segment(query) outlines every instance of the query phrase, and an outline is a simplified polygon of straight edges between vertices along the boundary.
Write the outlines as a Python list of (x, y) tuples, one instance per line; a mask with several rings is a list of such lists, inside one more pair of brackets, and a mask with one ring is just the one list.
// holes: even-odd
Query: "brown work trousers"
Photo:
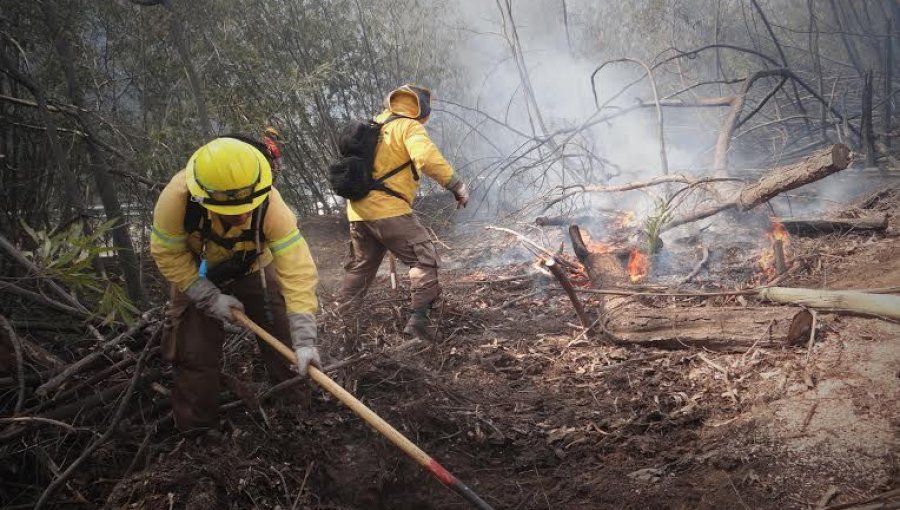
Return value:
[(411, 213), (400, 216), (369, 221), (355, 221), (350, 223), (350, 251), (348, 260), (344, 266), (346, 273), (337, 297), (339, 314), (346, 320), (353, 318), (357, 313), (387, 251), (393, 253), (401, 262), (410, 267), (409, 274), (410, 278), (413, 309), (425, 308), (438, 298), (441, 292), (438, 277), (439, 258), (434, 244), (426, 230)]
[[(173, 287), (170, 302), (166, 312), (166, 325), (162, 341), (163, 357), (173, 362), (174, 373), (171, 400), (176, 426), (182, 431), (217, 426), (220, 385), (220, 370), (225, 333), (223, 323), (197, 309), (186, 295)], [(270, 324), (265, 314), (265, 296), (258, 271), (242, 276), (220, 287), (223, 292), (234, 296), (241, 301), (249, 318), (270, 332), (284, 344), (291, 346), (290, 328), (285, 304), (276, 275), (275, 269), (271, 265), (264, 269), (274, 324)], [(268, 375), (273, 382), (280, 382), (296, 375), (291, 369), (289, 363), (273, 348), (257, 337), (261, 354), (267, 368)]]

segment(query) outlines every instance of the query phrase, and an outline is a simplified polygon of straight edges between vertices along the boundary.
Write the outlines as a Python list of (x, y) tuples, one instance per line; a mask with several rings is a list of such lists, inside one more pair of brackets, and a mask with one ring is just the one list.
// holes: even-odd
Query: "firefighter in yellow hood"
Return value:
[(429, 119), (431, 94), (427, 89), (411, 85), (404, 85), (389, 93), (385, 100), (385, 110), (374, 119), (383, 124), (380, 141), (376, 150), (372, 177), (377, 180), (408, 162), (408, 167), (383, 181), (390, 191), (374, 189), (361, 199), (347, 201), (351, 240), (349, 260), (345, 266), (346, 273), (338, 297), (338, 311), (345, 321), (355, 316), (386, 252), (390, 251), (404, 264), (409, 265), (412, 296), (412, 313), (403, 332), (421, 338), (429, 338), (429, 310), (441, 291), (438, 279), (439, 258), (435, 246), (426, 230), (413, 215), (411, 206), (423, 173), (454, 194), (458, 208), (467, 206), (469, 195), (465, 183), (455, 176), (453, 169), (429, 137), (423, 125)]
[[(243, 139), (221, 136), (198, 149), (189, 160), (185, 169), (176, 174), (162, 192), (155, 207), (151, 237), (151, 252), (161, 272), (172, 286), (165, 333), (162, 345), (164, 354), (174, 365), (172, 404), (176, 424), (182, 430), (216, 427), (224, 324), (232, 320), (231, 309), (238, 308), (296, 351), (300, 373), (305, 374), (310, 364), (320, 365), (320, 357), (316, 345), (316, 296), (317, 272), (305, 240), (298, 229), (294, 215), (272, 184), (272, 172), (262, 144), (255, 146)], [(292, 376), (291, 368), (273, 348), (259, 341), (261, 353), (272, 380), (283, 380)]]

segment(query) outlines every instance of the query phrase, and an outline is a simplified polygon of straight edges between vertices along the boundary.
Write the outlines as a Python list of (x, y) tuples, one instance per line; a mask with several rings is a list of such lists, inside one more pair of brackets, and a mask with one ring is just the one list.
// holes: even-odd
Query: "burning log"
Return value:
[(606, 327), (619, 343), (651, 348), (676, 349), (699, 347), (721, 351), (743, 351), (756, 343), (782, 345), (787, 342), (789, 330), (797, 311), (785, 308), (704, 307), (700, 308), (658, 309), (635, 308), (614, 317)]
[(650, 262), (648, 256), (644, 254), (634, 247), (630, 253), (627, 269), (632, 283), (636, 283), (646, 277), (650, 269)]
[(888, 226), (888, 220), (887, 215), (876, 215), (859, 218), (837, 218), (833, 219), (797, 218), (781, 219), (782, 223), (791, 234), (802, 235), (815, 235), (833, 233), (844, 233), (856, 231), (873, 231), (884, 232)]
[(785, 260), (784, 245), (784, 241), (781, 239), (775, 239), (773, 243), (774, 260), (775, 264), (776, 272), (779, 275), (783, 274), (787, 269)]
[(797, 304), (822, 310), (841, 311), (873, 315), (895, 319), (900, 319), (900, 296), (874, 294), (848, 290), (835, 291), (831, 290), (775, 287), (761, 289), (758, 296), (763, 299), (776, 302)]
[(842, 144), (836, 144), (811, 155), (805, 161), (789, 166), (776, 168), (768, 172), (756, 182), (743, 187), (730, 201), (677, 218), (663, 226), (663, 230), (668, 230), (679, 226), (706, 218), (727, 210), (736, 209), (742, 211), (747, 211), (770, 200), (780, 194), (821, 179), (846, 168), (851, 163), (851, 153), (849, 148)]
[[(582, 236), (580, 228), (576, 225), (570, 225), (569, 231), (574, 253), (584, 267), (593, 288), (601, 288), (605, 285), (611, 285), (615, 283), (624, 281), (624, 275), (621, 264), (618, 259), (616, 251), (604, 245), (604, 249), (592, 249), (588, 247)], [(627, 248), (623, 253), (627, 253)]]

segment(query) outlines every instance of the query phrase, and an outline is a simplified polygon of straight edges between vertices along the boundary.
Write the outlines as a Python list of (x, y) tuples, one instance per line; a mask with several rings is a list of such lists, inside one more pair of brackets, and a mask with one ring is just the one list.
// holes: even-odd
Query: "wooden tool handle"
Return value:
[[(404, 436), (392, 426), (339, 385), (317, 367), (311, 365), (307, 368), (309, 377), (342, 402), (378, 432), (387, 438), (407, 455), (412, 458), (444, 484), (459, 494), (480, 510), (494, 510), (491, 506), (483, 500), (478, 495), (435, 460)], [(293, 364), (297, 363), (296, 353), (254, 322), (243, 312), (237, 309), (231, 309), (235, 319), (244, 325), (276, 350)]]
[[(310, 365), (308, 376), (343, 403), (375, 429), (423, 466), (427, 467), (432, 460), (430, 456), (414, 444), (388, 423), (334, 381), (317, 367)], [(297, 359), (293, 350), (281, 342), (246, 316), (244, 312), (233, 308), (233, 314), (235, 318), (276, 350), (283, 356), (296, 365)]]

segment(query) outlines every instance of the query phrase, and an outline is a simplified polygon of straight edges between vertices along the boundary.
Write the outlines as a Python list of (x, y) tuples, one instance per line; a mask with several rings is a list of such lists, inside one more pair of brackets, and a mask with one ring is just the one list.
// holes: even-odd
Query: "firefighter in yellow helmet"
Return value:
[[(164, 355), (174, 363), (172, 404), (176, 425), (182, 430), (216, 427), (224, 324), (232, 320), (231, 309), (239, 309), (296, 351), (300, 373), (305, 374), (310, 364), (321, 364), (316, 342), (317, 272), (305, 240), (297, 228), (296, 218), (273, 185), (270, 163), (259, 149), (237, 138), (220, 137), (199, 148), (189, 160), (185, 169), (176, 174), (162, 192), (155, 207), (151, 237), (151, 253), (160, 271), (172, 286), (165, 333), (162, 343)], [(278, 382), (292, 376), (291, 366), (272, 348), (260, 340), (260, 347), (270, 378)]]
[(404, 330), (407, 335), (429, 339), (429, 311), (441, 292), (438, 277), (439, 256), (429, 234), (413, 215), (411, 205), (418, 189), (421, 174), (427, 175), (454, 194), (458, 208), (467, 206), (469, 198), (467, 187), (454, 173), (453, 169), (429, 137), (423, 124), (429, 119), (431, 95), (429, 90), (412, 85), (404, 85), (389, 93), (385, 100), (385, 108), (374, 120), (383, 124), (380, 141), (375, 154), (372, 177), (377, 180), (410, 162), (404, 170), (392, 175), (382, 182), (389, 190), (374, 189), (360, 200), (348, 200), (351, 246), (344, 279), (338, 295), (338, 312), (347, 323), (355, 317), (385, 255), (388, 250), (410, 268), (412, 312)]

